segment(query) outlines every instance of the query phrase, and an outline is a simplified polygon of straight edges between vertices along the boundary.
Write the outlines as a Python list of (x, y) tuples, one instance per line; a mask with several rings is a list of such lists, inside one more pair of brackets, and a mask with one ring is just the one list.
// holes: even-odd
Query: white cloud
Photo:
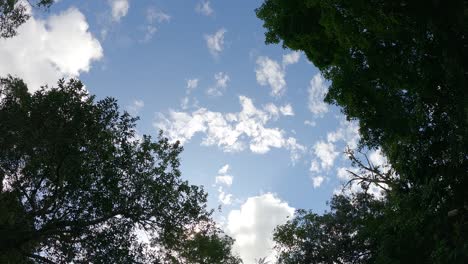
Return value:
[(316, 177), (312, 177), (312, 179), (313, 187), (316, 188), (320, 187), (324, 180), (324, 177), (322, 176), (314, 176)]
[(219, 191), (218, 200), (221, 204), (225, 205), (229, 205), (232, 204), (233, 196), (232, 194), (226, 193), (224, 191), (221, 187), (218, 191)]
[(289, 104), (282, 106), (279, 108), (279, 110), (283, 115), (288, 116), (294, 116), (294, 112), (292, 106)]
[(340, 120), (340, 125), (336, 131), (331, 132), (327, 133), (327, 141), (333, 143), (340, 141), (341, 141), (345, 142), (347, 146), (353, 149), (357, 148), (358, 143), (360, 139), (359, 130), (359, 123), (356, 121), (348, 121), (345, 119)]
[(312, 160), (311, 165), (309, 170), (312, 172), (320, 172), (320, 169), (319, 164), (316, 160)]
[(327, 169), (333, 166), (334, 161), (337, 156), (338, 156), (339, 152), (335, 151), (335, 147), (333, 143), (321, 141), (318, 141), (314, 146), (314, 152), (317, 157), (321, 160), (321, 166), (323, 169)]
[(215, 184), (219, 186), (218, 189), (218, 200), (221, 204), (225, 205), (229, 205), (232, 204), (233, 196), (234, 195), (225, 192), (223, 186), (229, 187), (232, 185), (233, 181), (233, 176), (229, 175), (227, 175), (227, 173), (229, 169), (229, 164), (226, 164), (218, 170), (219, 176), (216, 176), (215, 180)]
[(4, 76), (8, 74), (16, 75), (24, 80), (32, 91), (39, 89), (41, 85), (48, 84), (55, 84), (59, 78), (77, 77), (82, 72), (88, 72), (93, 61), (101, 59), (103, 55), (103, 51), (99, 42), (88, 30), (88, 24), (85, 17), (80, 11), (75, 8), (71, 8), (57, 15), (52, 15), (45, 20), (39, 19), (32, 17), (18, 29), (18, 35), (13, 38), (5, 39), (0, 39), (0, 75)]
[(147, 42), (151, 40), (158, 29), (158, 25), (164, 22), (169, 22), (171, 18), (170, 15), (167, 14), (153, 7), (149, 7), (146, 11), (146, 21), (147, 23), (145, 29), (145, 34), (142, 40), (142, 42)]
[(225, 90), (227, 86), (227, 84), (230, 80), (230, 79), (229, 75), (223, 72), (219, 72), (214, 75), (215, 83), (214, 85), (207, 89), (207, 94), (211, 96), (221, 96)]
[[(327, 133), (327, 141), (320, 141), (315, 144), (313, 148), (314, 149), (314, 153), (317, 159), (312, 160), (312, 163), (310, 169), (311, 172), (322, 172), (322, 170), (326, 170), (332, 167), (336, 158), (340, 152), (343, 153), (347, 147), (354, 149), (357, 147), (360, 138), (359, 133), (359, 123), (356, 121), (347, 121), (346, 119), (342, 119), (338, 128), (334, 131)], [(321, 160), (319, 165), (318, 160)]]
[(328, 87), (325, 83), (325, 79), (320, 75), (322, 74), (318, 73), (311, 79), (308, 90), (309, 96), (308, 106), (310, 111), (314, 114), (318, 116), (322, 116), (328, 112), (328, 105), (323, 101), (328, 91)]
[(263, 86), (269, 85), (271, 88), (271, 95), (277, 97), (281, 96), (284, 92), (286, 88), (285, 73), (284, 69), (279, 64), (279, 63), (267, 57), (262, 56), (257, 58), (256, 64), (257, 64), (255, 72), (256, 72), (256, 79), (259, 84)]
[(314, 121), (309, 120), (305, 120), (304, 123), (304, 125), (311, 126), (311, 127), (315, 127), (316, 126), (316, 122)]
[(204, 108), (200, 108), (192, 113), (170, 111), (167, 117), (161, 114), (155, 123), (155, 127), (163, 130), (172, 141), (179, 140), (184, 143), (191, 139), (197, 133), (203, 133), (205, 136), (202, 141), (202, 145), (210, 146), (215, 145), (227, 152), (234, 152), (244, 150), (247, 146), (252, 152), (260, 154), (266, 153), (272, 148), (287, 148), (291, 153), (291, 158), (293, 161), (298, 159), (301, 153), (305, 152), (305, 147), (296, 142), (294, 138), (287, 138), (284, 131), (276, 127), (266, 127), (268, 122), (273, 118), (269, 112), (256, 108), (250, 98), (243, 96), (238, 96), (242, 110), (236, 113), (227, 113), (213, 112)]
[(127, 0), (108, 0), (109, 5), (110, 3), (111, 8), (112, 20), (117, 22), (120, 21), (121, 18), (126, 16), (128, 12), (129, 6), (129, 1)]
[(377, 149), (372, 151), (369, 155), (369, 160), (371, 163), (373, 167), (379, 167), (385, 174), (391, 168), (387, 158), (383, 153), (381, 149), (379, 148)]
[(291, 160), (293, 164), (299, 160), (306, 151), (307, 149), (306, 147), (298, 143), (296, 139), (292, 137), (289, 137), (286, 141), (285, 147), (289, 150), (291, 154), (290, 153)]
[(292, 52), (288, 54), (283, 55), (283, 67), (287, 66), (288, 65), (294, 64), (298, 62), (300, 57), (300, 53), (295, 51)]
[(300, 57), (300, 52), (293, 52), (283, 55), (282, 66), (276, 61), (265, 56), (261, 56), (257, 58), (256, 63), (256, 79), (259, 84), (263, 86), (270, 86), (271, 90), (270, 95), (275, 97), (279, 97), (283, 95), (286, 89), (285, 72), (287, 66), (293, 64), (297, 63)]
[(275, 257), (273, 250), (274, 243), (272, 239), (273, 230), (279, 225), (283, 224), (287, 221), (288, 217), (292, 217), (294, 213), (294, 208), (290, 207), (286, 202), (280, 200), (271, 193), (267, 193), (259, 196), (249, 197), (244, 204), (242, 204), (239, 210), (232, 210), (228, 216), (228, 221), (226, 229), (227, 233), (235, 239), (234, 249), (240, 256), (243, 260), (245, 264), (253, 264), (256, 259), (266, 257), (269, 261), (273, 261)]
[(224, 47), (224, 36), (227, 31), (226, 29), (222, 28), (218, 30), (218, 31), (211, 35), (205, 35), (205, 39), (209, 50), (212, 55), (216, 57), (223, 51)]
[(233, 177), (229, 175), (219, 175), (221, 176), (216, 176), (215, 180), (216, 184), (223, 184), (229, 187), (230, 186), (231, 186), (233, 181)]
[(225, 165), (217, 171), (219, 172), (217, 173), (222, 174), (226, 174), (228, 171), (230, 167), (229, 164), (227, 164)]
[(140, 100), (134, 100), (131, 105), (128, 106), (127, 109), (130, 114), (135, 116), (136, 115), (137, 115), (144, 106), (144, 101)]
[(202, 14), (206, 16), (209, 16), (213, 14), (214, 12), (210, 5), (210, 1), (202, 1), (198, 3), (197, 4), (195, 8), (196, 12)]

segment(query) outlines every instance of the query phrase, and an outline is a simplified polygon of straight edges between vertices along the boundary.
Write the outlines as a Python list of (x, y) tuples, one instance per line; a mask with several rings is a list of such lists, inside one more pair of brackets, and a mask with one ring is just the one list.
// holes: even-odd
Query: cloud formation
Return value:
[(308, 89), (309, 96), (308, 105), (309, 110), (316, 116), (322, 116), (328, 112), (328, 104), (323, 101), (328, 91), (328, 85), (326, 85), (325, 80), (319, 72), (311, 79)]
[(262, 86), (270, 86), (271, 90), (270, 95), (275, 97), (279, 97), (283, 95), (285, 91), (286, 87), (286, 82), (285, 78), (286, 74), (286, 66), (297, 63), (300, 56), (298, 52), (293, 52), (283, 56), (283, 61), (281, 66), (277, 61), (265, 56), (261, 56), (257, 58), (256, 63), (256, 70), (255, 68), (256, 78), (257, 82)]
[(43, 85), (47, 84), (54, 85), (59, 78), (78, 77), (81, 72), (88, 72), (91, 67), (91, 63), (103, 57), (103, 51), (99, 41), (88, 31), (89, 26), (84, 15), (77, 8), (70, 8), (57, 15), (52, 15), (45, 20), (39, 19), (32, 17), (18, 29), (18, 35), (13, 38), (5, 39), (0, 39), (0, 75), (4, 76), (8, 74), (16, 75), (24, 80), (28, 85), (31, 91), (37, 90)]
[(226, 152), (236, 152), (244, 150), (248, 147), (253, 153), (262, 154), (269, 152), (273, 148), (284, 148), (290, 151), (292, 161), (295, 161), (305, 152), (306, 148), (298, 143), (294, 137), (287, 137), (284, 131), (276, 127), (267, 127), (267, 124), (274, 118), (269, 112), (255, 107), (251, 99), (244, 96), (239, 96), (239, 100), (241, 107), (241, 111), (236, 113), (225, 113), (209, 111), (205, 108), (200, 108), (191, 113), (170, 110), (167, 116), (160, 114), (154, 125), (157, 129), (162, 129), (172, 141), (178, 140), (182, 143), (189, 141), (195, 134), (200, 133), (205, 134), (201, 144), (208, 146), (217, 146)]
[(146, 21), (147, 23), (144, 29), (145, 30), (145, 34), (142, 40), (142, 42), (149, 42), (153, 37), (156, 32), (157, 32), (159, 24), (163, 23), (164, 22), (169, 22), (171, 18), (171, 16), (153, 7), (149, 7), (146, 11)]
[(312, 179), (313, 187), (316, 188), (320, 187), (323, 182), (325, 178), (322, 176), (314, 176), (316, 177), (312, 177)]
[(110, 3), (111, 8), (112, 20), (116, 22), (119, 22), (121, 18), (125, 17), (127, 15), (129, 8), (129, 1), (127, 0), (108, 0), (109, 5)]
[(224, 188), (228, 188), (232, 185), (233, 181), (233, 176), (227, 174), (229, 169), (229, 164), (226, 164), (218, 170), (218, 176), (216, 176), (215, 181), (215, 185), (218, 186), (218, 200), (221, 204), (225, 205), (229, 205), (232, 203), (232, 199), (233, 195), (225, 192)]
[(340, 153), (335, 150), (335, 146), (333, 143), (329, 142), (319, 141), (314, 145), (313, 150), (314, 148), (314, 153), (321, 161), (321, 167), (324, 169), (328, 169), (332, 167), (335, 159), (338, 155)]
[(240, 256), (243, 260), (245, 264), (253, 264), (256, 259), (267, 257), (267, 261), (273, 261), (275, 256), (273, 250), (274, 243), (272, 239), (272, 235), (274, 228), (286, 222), (288, 218), (292, 217), (294, 213), (294, 208), (289, 206), (286, 202), (282, 201), (270, 192), (259, 196), (250, 197), (241, 205), (240, 209), (230, 211), (226, 228), (227, 233), (235, 239), (234, 249)]
[(219, 72), (214, 75), (215, 84), (210, 87), (206, 91), (208, 95), (213, 96), (219, 96), (223, 95), (224, 92), (230, 79), (229, 75), (227, 73), (221, 72)]
[[(335, 163), (336, 158), (338, 157), (340, 153), (344, 153), (346, 147), (353, 149), (357, 148), (360, 137), (359, 132), (359, 125), (357, 121), (349, 121), (342, 119), (338, 128), (334, 131), (327, 133), (327, 139), (316, 142), (313, 147), (313, 153), (315, 157), (311, 162), (311, 165), (309, 170), (313, 175), (313, 183), (314, 187), (319, 187), (323, 181), (323, 179), (319, 184), (314, 177), (318, 177), (316, 173), (322, 173), (332, 168)], [(321, 174), (320, 177), (324, 177)]]
[(218, 30), (218, 31), (211, 35), (205, 35), (205, 39), (207, 44), (207, 46), (210, 52), (214, 57), (218, 57), (221, 52), (223, 51), (224, 47), (224, 36), (227, 31), (226, 29), (222, 28)]
[(214, 12), (210, 5), (210, 1), (202, 1), (196, 4), (195, 10), (196, 12), (206, 16), (209, 16), (213, 14)]

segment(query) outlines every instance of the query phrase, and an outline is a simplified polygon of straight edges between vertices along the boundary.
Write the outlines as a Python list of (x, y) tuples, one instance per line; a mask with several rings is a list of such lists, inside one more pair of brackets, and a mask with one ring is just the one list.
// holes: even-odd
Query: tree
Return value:
[(312, 212), (303, 210), (298, 210), (294, 218), (283, 225), (276, 228), (274, 233), (275, 247), (278, 252), (278, 262), (285, 264), (308, 263), (336, 263), (340, 264), (351, 263), (361, 264), (368, 263), (375, 263), (375, 248), (376, 246), (374, 232), (370, 227), (377, 228), (376, 223), (380, 222), (381, 213), (383, 202), (375, 199), (370, 194), (364, 193), (359, 193), (352, 196), (339, 195), (333, 196), (331, 203), (331, 211), (321, 215), (316, 214)]
[(206, 258), (211, 263), (238, 263), (239, 259), (231, 255), (230, 251), (233, 241), (216, 228), (206, 208), (206, 193), (199, 187), (182, 180), (179, 169), (179, 158), (182, 148), (178, 143), (172, 144), (160, 134), (156, 142), (149, 136), (137, 137), (134, 127), (137, 119), (126, 113), (120, 113), (115, 99), (107, 98), (97, 101), (83, 87), (78, 80), (59, 81), (56, 88), (45, 87), (31, 95), (22, 80), (10, 77), (0, 80), (0, 218), (0, 262), (5, 263), (172, 263), (203, 263)]
[[(30, 17), (26, 4), (22, 1), (14, 0), (0, 0), (0, 38), (9, 38), (15, 36), (17, 33), (17, 28), (28, 20)], [(54, 0), (35, 0), (35, 6), (41, 8), (47, 9), (53, 4)]]
[[(468, 145), (468, 48), (467, 33), (468, 3), (462, 0), (448, 1), (400, 1), (286, 0), (266, 0), (256, 12), (258, 17), (264, 21), (267, 43), (282, 43), (284, 47), (304, 51), (307, 56), (332, 83), (326, 97), (327, 102), (341, 106), (348, 119), (356, 119), (360, 122), (361, 146), (370, 148), (381, 147), (399, 177), (398, 183), (387, 196), (388, 208), (385, 212), (388, 216), (383, 224), (387, 231), (380, 240), (379, 263), (404, 262), (414, 260), (414, 251), (425, 257), (416, 259), (419, 263), (465, 263), (468, 259), (468, 209), (467, 183), (468, 159), (466, 152)], [(450, 212), (458, 212), (452, 218)]]

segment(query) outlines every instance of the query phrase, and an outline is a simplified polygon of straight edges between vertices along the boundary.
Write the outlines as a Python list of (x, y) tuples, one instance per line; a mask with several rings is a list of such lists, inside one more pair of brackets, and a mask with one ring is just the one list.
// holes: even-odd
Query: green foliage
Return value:
[(375, 0), (371, 1), (319, 0), (266, 0), (256, 12), (258, 17), (264, 21), (267, 43), (282, 43), (284, 47), (304, 51), (307, 56), (332, 83), (326, 98), (327, 102), (341, 106), (348, 119), (360, 120), (361, 145), (370, 148), (381, 147), (399, 177), (387, 196), (388, 204), (386, 220), (382, 224), (382, 235), (379, 239), (376, 261), (380, 263), (406, 262), (411, 263), (466, 263), (468, 259), (468, 198), (466, 194), (468, 169), (468, 91), (467, 87), (468, 67), (468, 3), (462, 0), (446, 1), (395, 1)]
[(374, 199), (371, 195), (364, 193), (360, 193), (352, 197), (341, 195), (334, 196), (331, 202), (331, 211), (322, 215), (318, 215), (304, 210), (297, 210), (294, 218), (275, 230), (274, 239), (277, 243), (276, 248), (279, 253), (278, 259), (280, 263), (290, 264), (303, 263), (375, 263), (375, 257), (374, 255), (376, 246), (374, 232), (382, 214), (383, 202)]
[[(41, 263), (89, 263), (238, 263), (236, 258), (230, 255), (232, 240), (215, 228), (206, 207), (206, 194), (202, 188), (191, 185), (180, 178), (179, 155), (182, 150), (178, 143), (173, 144), (161, 136), (154, 142), (150, 136), (137, 137), (134, 130), (136, 118), (126, 113), (120, 114), (116, 100), (109, 98), (97, 101), (89, 95), (78, 80), (59, 81), (56, 88), (43, 88), (31, 95), (22, 80), (9, 77), (0, 81), (0, 181), (0, 263), (11, 263), (31, 261)], [(147, 236), (151, 247), (141, 238)], [(196, 227), (200, 227), (197, 232), (189, 231)]]
[[(16, 0), (0, 0), (0, 38), (9, 38), (15, 36), (17, 33), (17, 29), (31, 17), (24, 2)], [(37, 0), (28, 2), (35, 2), (34, 6), (42, 8), (49, 8), (53, 4), (54, 0)]]

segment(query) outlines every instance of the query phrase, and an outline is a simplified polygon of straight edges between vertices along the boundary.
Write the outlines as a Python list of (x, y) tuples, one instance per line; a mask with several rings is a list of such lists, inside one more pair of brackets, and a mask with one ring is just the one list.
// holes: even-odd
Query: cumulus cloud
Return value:
[(325, 80), (319, 72), (311, 79), (308, 90), (309, 95), (308, 106), (309, 110), (314, 114), (318, 116), (322, 116), (328, 112), (328, 105), (323, 101), (328, 91), (328, 87), (325, 83)]
[(294, 213), (294, 208), (289, 206), (286, 202), (282, 201), (270, 192), (259, 196), (249, 197), (244, 204), (241, 205), (240, 209), (230, 211), (226, 228), (227, 233), (235, 239), (234, 249), (240, 256), (243, 260), (245, 264), (251, 264), (255, 263), (255, 259), (266, 257), (268, 261), (272, 261), (276, 258), (273, 249), (274, 243), (272, 239), (272, 234), (275, 227), (285, 223), (289, 217), (292, 217)]
[(121, 20), (120, 19), (126, 16), (128, 12), (129, 8), (129, 1), (127, 0), (108, 0), (109, 5), (110, 3), (111, 8), (112, 20), (117, 22)]
[(99, 42), (88, 30), (89, 26), (84, 15), (77, 8), (71, 8), (57, 15), (53, 15), (44, 20), (32, 17), (18, 29), (18, 35), (13, 38), (5, 39), (0, 39), (0, 75), (4, 76), (8, 74), (16, 75), (22, 78), (28, 85), (30, 90), (35, 90), (39, 89), (41, 85), (50, 84), (55, 84), (57, 80), (61, 78), (76, 77), (82, 72), (88, 72), (91, 67), (91, 63), (103, 57), (103, 51)]
[(319, 141), (314, 146), (314, 152), (317, 157), (321, 160), (321, 167), (325, 169), (332, 167), (335, 159), (338, 155), (340, 153), (336, 151), (335, 148), (334, 144), (329, 142)]
[(288, 116), (294, 116), (294, 112), (292, 106), (289, 104), (282, 106), (279, 108), (279, 110), (283, 115)]
[(230, 79), (229, 75), (223, 72), (219, 72), (215, 74), (214, 77), (215, 82), (213, 86), (209, 87), (206, 92), (207, 92), (208, 95), (213, 96), (221, 96), (225, 90)]
[(259, 84), (263, 86), (270, 86), (271, 90), (270, 94), (275, 97), (279, 97), (284, 94), (286, 87), (285, 74), (286, 66), (297, 63), (300, 57), (299, 52), (293, 52), (288, 54), (283, 55), (283, 60), (281, 65), (276, 61), (265, 56), (261, 56), (257, 58), (255, 71), (256, 73), (256, 79)]
[(146, 11), (146, 21), (147, 23), (144, 30), (145, 30), (145, 34), (142, 40), (142, 42), (147, 42), (151, 40), (156, 32), (157, 32), (159, 24), (163, 23), (164, 22), (169, 22), (171, 18), (171, 16), (153, 7), (149, 7)]
[(127, 106), (127, 109), (130, 114), (135, 116), (136, 115), (137, 115), (144, 106), (144, 101), (142, 100), (134, 100), (131, 105)]
[(206, 16), (209, 16), (213, 14), (214, 12), (210, 5), (210, 1), (202, 1), (198, 3), (197, 4), (195, 8), (196, 12), (202, 14)]
[(341, 141), (345, 142), (347, 147), (349, 147), (353, 149), (357, 148), (359, 140), (360, 140), (359, 129), (359, 123), (356, 121), (348, 121), (344, 119), (342, 119), (339, 126), (337, 130), (332, 132), (327, 133), (327, 141), (331, 143), (335, 143), (336, 142)]
[(286, 87), (285, 74), (284, 69), (280, 66), (278, 62), (267, 57), (262, 56), (258, 57), (256, 62), (257, 66), (255, 71), (256, 73), (256, 79), (259, 84), (263, 86), (269, 85), (271, 88), (271, 95), (277, 97), (281, 96), (284, 92)]
[(314, 176), (316, 177), (312, 177), (312, 179), (313, 187), (316, 188), (320, 187), (323, 182), (325, 178), (322, 176)]
[(320, 167), (319, 163), (315, 160), (312, 160), (311, 165), (309, 170), (312, 172), (320, 172)]
[(228, 205), (232, 204), (233, 196), (234, 195), (225, 192), (222, 187), (219, 187), (218, 192), (219, 192), (218, 199), (219, 202), (224, 205)]
[(231, 152), (242, 151), (248, 147), (253, 153), (263, 154), (269, 152), (271, 148), (284, 148), (290, 151), (292, 161), (297, 160), (306, 149), (301, 145), (292, 137), (286, 137), (286, 133), (282, 130), (276, 127), (267, 127), (267, 125), (273, 118), (269, 112), (256, 108), (250, 98), (243, 96), (239, 96), (241, 111), (236, 113), (223, 113), (210, 111), (205, 108), (201, 108), (191, 113), (170, 110), (167, 117), (161, 113), (155, 123), (155, 127), (163, 130), (172, 141), (179, 140), (182, 144), (191, 139), (197, 133), (201, 133), (205, 135), (202, 141), (202, 145), (210, 146), (215, 145), (219, 147), (226, 152)]
[(283, 55), (283, 67), (288, 66), (286, 65), (294, 64), (298, 62), (300, 57), (300, 53), (295, 51), (288, 54)]
[(338, 128), (334, 131), (327, 133), (327, 141), (322, 140), (316, 143), (313, 147), (314, 154), (316, 158), (312, 160), (310, 171), (314, 173), (322, 172), (323, 170), (327, 170), (331, 168), (334, 164), (335, 160), (339, 154), (344, 152), (347, 147), (353, 149), (357, 148), (360, 137), (359, 132), (359, 123), (356, 121), (349, 121), (342, 119)]
[(218, 31), (211, 35), (205, 35), (205, 39), (207, 44), (207, 46), (211, 54), (216, 57), (223, 51), (224, 47), (224, 36), (227, 31), (226, 29), (222, 28), (218, 30)]

